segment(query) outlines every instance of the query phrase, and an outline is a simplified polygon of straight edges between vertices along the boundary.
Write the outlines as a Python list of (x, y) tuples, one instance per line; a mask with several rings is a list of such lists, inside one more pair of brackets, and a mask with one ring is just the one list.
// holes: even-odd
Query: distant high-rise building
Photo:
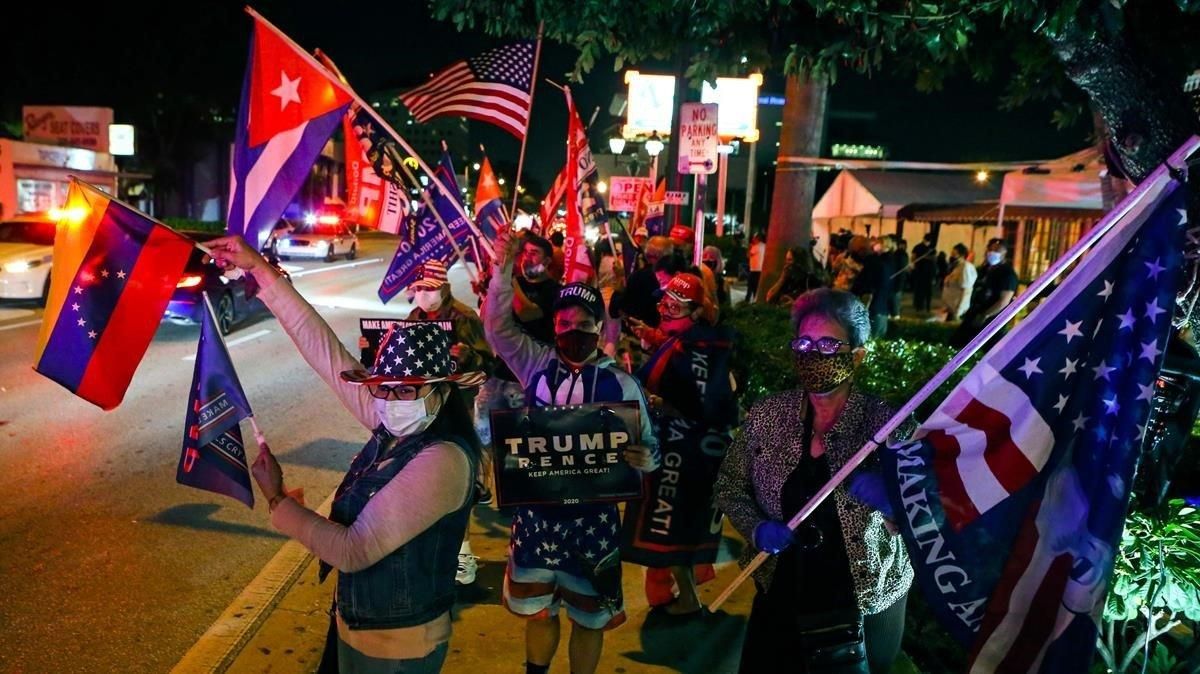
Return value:
[(385, 90), (373, 94), (367, 98), (377, 112), (397, 131), (428, 164), (432, 165), (436, 163), (441, 155), (442, 147), (441, 142), (445, 142), (457, 169), (461, 170), (468, 158), (469, 134), (467, 120), (462, 117), (438, 117), (425, 124), (416, 122), (407, 109), (397, 98), (398, 90)]

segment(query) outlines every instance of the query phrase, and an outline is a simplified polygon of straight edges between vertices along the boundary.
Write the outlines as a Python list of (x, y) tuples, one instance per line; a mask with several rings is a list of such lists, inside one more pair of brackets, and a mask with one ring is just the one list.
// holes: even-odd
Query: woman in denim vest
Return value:
[(449, 647), (456, 557), (469, 519), (473, 481), (481, 449), (459, 387), (479, 385), (484, 373), (460, 371), (450, 353), (450, 336), (436, 324), (394, 325), (384, 337), (371, 370), (364, 370), (318, 313), (238, 236), (211, 241), (214, 259), (223, 267), (236, 266), (253, 275), (261, 287), (260, 295), (304, 358), (371, 435), (338, 488), (327, 519), (288, 496), (278, 462), (264, 445), (251, 470), (270, 507), (273, 527), (308, 547), (321, 561), (321, 580), (333, 568), (339, 569), (331, 633), (336, 633), (337, 662), (341, 673), (427, 673), (440, 671)]

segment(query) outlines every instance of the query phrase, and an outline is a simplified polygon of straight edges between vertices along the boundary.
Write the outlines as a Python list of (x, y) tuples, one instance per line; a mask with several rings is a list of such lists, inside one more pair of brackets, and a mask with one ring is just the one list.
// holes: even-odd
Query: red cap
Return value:
[(688, 273), (679, 273), (672, 278), (665, 289), (665, 293), (680, 302), (688, 302), (698, 306), (703, 303), (705, 298), (705, 293), (701, 279), (696, 275)]
[(669, 238), (678, 245), (683, 245), (693, 243), (694, 233), (693, 228), (680, 225), (671, 226), (669, 233)]

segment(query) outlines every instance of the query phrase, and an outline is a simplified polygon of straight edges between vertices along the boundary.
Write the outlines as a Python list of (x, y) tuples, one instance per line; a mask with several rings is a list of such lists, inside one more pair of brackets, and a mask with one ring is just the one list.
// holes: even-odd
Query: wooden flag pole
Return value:
[[(1145, 199), (1157, 196), (1171, 179), (1169, 170), (1173, 167), (1184, 167), (1188, 157), (1200, 149), (1200, 137), (1193, 136), (1116, 208), (1109, 212), (1103, 219), (1003, 310), (964, 348), (928, 382), (869, 440), (831, 478), (800, 510), (788, 523), (789, 529), (794, 530), (817, 509), (832, 492), (877, 448), (887, 442), (887, 438), (902, 424), (956, 371), (960, 368), (1020, 312), (1078, 260), (1120, 221)], [(765, 552), (760, 552), (709, 606), (709, 611), (716, 611), (747, 578), (771, 556)]]
[[(393, 127), (366, 101), (351, 88), (348, 83), (339, 79), (330, 80), (358, 104), (362, 110), (372, 117), (408, 154), (416, 160), (423, 171), (430, 176), (445, 194), (447, 187), (437, 180), (434, 172)], [(322, 70), (333, 72), (301, 47), (251, 7), (245, 6), (246, 13), (262, 23), (295, 51), (298, 55), (312, 66)], [(456, 198), (450, 199), (455, 208), (465, 220), (476, 236), (480, 237), (481, 243), (489, 254), (495, 255), (490, 242), (486, 240)]]
[(509, 214), (510, 222), (515, 216), (519, 195), (518, 189), (522, 175), (530, 126), (532, 109), (540, 60), (540, 54), (544, 31), (544, 21), (539, 22), (529, 94), (530, 104), (527, 113), (526, 127), (522, 139), (515, 179), (513, 189), (513, 196)]

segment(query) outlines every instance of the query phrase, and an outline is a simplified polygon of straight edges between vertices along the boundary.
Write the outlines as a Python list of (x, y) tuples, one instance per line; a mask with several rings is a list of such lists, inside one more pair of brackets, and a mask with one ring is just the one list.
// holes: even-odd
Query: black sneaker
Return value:
[(476, 498), (475, 499), (475, 503), (481, 505), (491, 504), (493, 500), (493, 494), (482, 481), (476, 481), (474, 485)]

